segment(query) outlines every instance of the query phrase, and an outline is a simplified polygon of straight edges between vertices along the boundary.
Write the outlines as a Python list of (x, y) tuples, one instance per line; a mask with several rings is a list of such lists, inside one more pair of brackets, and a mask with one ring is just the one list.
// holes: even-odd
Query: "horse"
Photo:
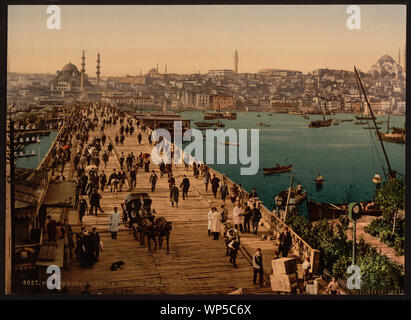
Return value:
[(155, 228), (157, 229), (159, 245), (159, 248), (161, 251), (162, 247), (163, 237), (166, 237), (167, 245), (167, 253), (169, 253), (169, 241), (170, 235), (172, 228), (172, 222), (167, 221), (164, 217), (160, 217), (155, 219), (154, 224)]
[(150, 219), (146, 218), (142, 218), (141, 220), (140, 229), (140, 242), (143, 247), (144, 243), (144, 239), (147, 235), (148, 245), (148, 250), (151, 251), (151, 247), (150, 242), (151, 238), (154, 242), (154, 246), (155, 245), (154, 251), (158, 250), (157, 249), (156, 234), (157, 236), (158, 232), (154, 224)]

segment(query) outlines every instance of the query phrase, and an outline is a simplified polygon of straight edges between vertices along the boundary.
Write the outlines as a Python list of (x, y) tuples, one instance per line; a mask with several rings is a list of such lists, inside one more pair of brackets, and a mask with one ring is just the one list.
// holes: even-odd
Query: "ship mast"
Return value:
[(381, 137), (376, 121), (376, 119), (373, 112), (367, 96), (362, 83), (358, 72), (355, 66), (354, 65), (354, 70), (359, 84), (365, 100), (371, 115), (380, 143), (387, 163), (389, 176), (391, 176), (392, 172), (391, 166), (382, 140)]

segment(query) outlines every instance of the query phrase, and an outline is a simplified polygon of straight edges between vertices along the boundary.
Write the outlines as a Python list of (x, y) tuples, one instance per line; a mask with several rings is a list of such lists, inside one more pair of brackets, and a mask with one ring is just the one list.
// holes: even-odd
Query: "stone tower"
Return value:
[(96, 82), (97, 87), (99, 86), (100, 78), (100, 62), (101, 62), (100, 58), (100, 54), (98, 52), (97, 57), (97, 65), (96, 69), (97, 83)]
[(239, 59), (237, 50), (235, 50), (234, 59), (234, 73), (237, 74), (238, 72), (238, 63)]

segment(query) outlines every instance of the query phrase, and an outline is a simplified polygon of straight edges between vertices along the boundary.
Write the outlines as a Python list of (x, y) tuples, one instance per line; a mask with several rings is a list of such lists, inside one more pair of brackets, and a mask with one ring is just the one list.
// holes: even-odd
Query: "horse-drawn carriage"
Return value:
[(167, 253), (169, 250), (169, 238), (172, 223), (168, 221), (163, 217), (155, 217), (156, 212), (153, 208), (151, 210), (152, 200), (147, 193), (129, 193), (125, 199), (124, 204), (121, 204), (123, 211), (123, 221), (126, 226), (133, 230), (135, 239), (140, 241), (141, 245), (144, 245), (144, 238), (147, 237), (148, 243), (148, 249), (151, 251), (150, 240), (154, 240), (155, 250), (157, 249), (157, 243), (156, 239), (158, 236), (159, 247), (161, 250), (162, 246), (163, 237), (166, 237), (167, 243)]
[(130, 229), (132, 226), (136, 221), (136, 216), (155, 216), (151, 209), (152, 200), (147, 193), (131, 193), (126, 196), (123, 204), (121, 205), (123, 209), (123, 222), (127, 227), (127, 222)]

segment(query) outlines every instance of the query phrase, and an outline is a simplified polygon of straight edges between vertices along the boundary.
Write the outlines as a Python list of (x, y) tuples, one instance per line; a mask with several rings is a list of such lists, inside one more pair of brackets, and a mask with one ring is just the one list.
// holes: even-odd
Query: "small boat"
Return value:
[(270, 125), (262, 123), (259, 123), (258, 126), (266, 127), (270, 127)]
[(341, 122), (351, 122), (354, 120), (352, 119), (342, 119)]
[[(391, 133), (380, 133), (380, 139), (385, 142), (396, 143), (403, 144), (406, 142), (406, 138), (405, 134)], [(377, 134), (379, 133), (375, 132), (377, 136), (379, 135)]]
[(325, 180), (322, 175), (319, 174), (315, 180), (315, 183), (318, 185), (322, 184)]
[(294, 165), (288, 165), (286, 166), (280, 166), (272, 168), (263, 168), (263, 173), (266, 174), (279, 173), (288, 172), (292, 170), (292, 166)]
[(358, 121), (353, 124), (358, 125), (364, 125), (368, 123), (364, 121), (363, 121)]
[(225, 127), (225, 124), (221, 122), (218, 121), (215, 126), (218, 127), (223, 128), (221, 127)]
[[(303, 192), (304, 193), (297, 195), (296, 193), (297, 189), (298, 188), (294, 187), (292, 188), (291, 189), (291, 193), (290, 197), (295, 199), (295, 202), (294, 202), (296, 205), (305, 199), (307, 195), (307, 191)], [(276, 197), (280, 197), (286, 201), (288, 194), (289, 189), (287, 188), (279, 193)]]
[(310, 116), (305, 115), (304, 115), (301, 117), (307, 120), (311, 119), (308, 117)]
[(272, 116), (271, 112), (269, 115), (268, 113), (268, 116)]
[(260, 113), (259, 115), (258, 113), (257, 117), (261, 117)]
[(291, 111), (289, 112), (288, 113), (288, 114), (293, 115), (300, 115), (303, 113), (299, 112)]
[(327, 127), (331, 125), (333, 121), (333, 119), (329, 119), (327, 120), (323, 120), (311, 121), (309, 125), (310, 128), (314, 128)]

